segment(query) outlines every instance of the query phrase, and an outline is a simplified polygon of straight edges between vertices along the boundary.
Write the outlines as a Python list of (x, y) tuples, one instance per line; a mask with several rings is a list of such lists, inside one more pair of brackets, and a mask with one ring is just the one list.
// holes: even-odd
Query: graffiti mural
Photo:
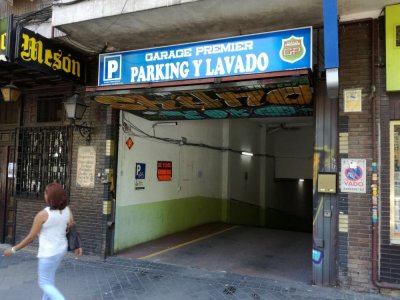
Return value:
[(190, 120), (213, 119), (242, 118), (267, 117), (274, 117), (309, 116), (313, 114), (312, 89), (306, 79), (301, 82), (297, 83), (289, 82), (275, 84), (255, 86), (245, 86), (221, 89), (196, 90), (192, 91), (131, 93), (127, 95), (97, 96), (95, 101), (105, 104), (109, 104), (114, 108), (129, 111), (141, 117), (151, 120)]

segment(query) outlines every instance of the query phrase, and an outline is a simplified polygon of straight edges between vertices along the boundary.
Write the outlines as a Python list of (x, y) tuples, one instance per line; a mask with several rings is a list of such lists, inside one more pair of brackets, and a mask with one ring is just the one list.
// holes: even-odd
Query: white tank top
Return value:
[(70, 219), (70, 210), (68, 206), (63, 210), (50, 210), (50, 207), (46, 207), (45, 210), (48, 214), (48, 219), (42, 225), (41, 230), (39, 234), (39, 248), (37, 257), (42, 258), (46, 257), (50, 257), (61, 253), (67, 250), (67, 240), (66, 235), (67, 225)]

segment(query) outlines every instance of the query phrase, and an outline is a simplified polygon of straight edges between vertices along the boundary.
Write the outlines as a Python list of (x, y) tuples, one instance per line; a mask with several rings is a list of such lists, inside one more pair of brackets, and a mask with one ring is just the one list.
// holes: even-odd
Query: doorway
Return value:
[(6, 243), (13, 244), (15, 239), (15, 217), (16, 209), (14, 197), (12, 195), (13, 188), (14, 184), (15, 172), (14, 168), (15, 164), (15, 150), (13, 146), (0, 146), (0, 243)]
[[(315, 133), (313, 117), (275, 118), (217, 121), (183, 121), (155, 129), (156, 136), (170, 138), (172, 133), (190, 137), (196, 141), (200, 139), (214, 145), (221, 139), (232, 151), (180, 146), (136, 137), (136, 153), (132, 156), (128, 149), (123, 149), (120, 156), (124, 158), (123, 166), (133, 164), (139, 160), (146, 163), (148, 174), (156, 173), (151, 169), (153, 157), (162, 157), (167, 153), (176, 169), (172, 170), (175, 178), (168, 183), (150, 181), (143, 181), (144, 189), (130, 192), (136, 194), (136, 201), (142, 195), (147, 202), (150, 196), (163, 200), (153, 203), (139, 203), (130, 207), (126, 205), (117, 214), (117, 221), (131, 226), (123, 238), (137, 238), (143, 232), (137, 229), (141, 217), (146, 214), (146, 220), (151, 220), (151, 225), (160, 231), (173, 223), (187, 222), (191, 228), (171, 234), (160, 234), (160, 239), (145, 236), (135, 247), (117, 251), (122, 256), (156, 262), (202, 268), (213, 271), (237, 273), (243, 275), (295, 280), (309, 283), (312, 279), (312, 223), (313, 201), (312, 188), (314, 141)], [(133, 124), (138, 128), (153, 127), (151, 123), (130, 115), (126, 115), (121, 119)], [(197, 220), (208, 211), (213, 223), (206, 219), (190, 223), (186, 220)], [(199, 198), (184, 198), (169, 200), (180, 196), (181, 191)], [(221, 198), (204, 198), (214, 190)], [(129, 195), (123, 196), (119, 194), (116, 201), (127, 201)], [(128, 211), (128, 207), (131, 211), (124, 222), (122, 211)], [(254, 156), (241, 154), (239, 150), (249, 151)], [(127, 134), (122, 140), (128, 139)], [(118, 235), (122, 230), (120, 225)]]

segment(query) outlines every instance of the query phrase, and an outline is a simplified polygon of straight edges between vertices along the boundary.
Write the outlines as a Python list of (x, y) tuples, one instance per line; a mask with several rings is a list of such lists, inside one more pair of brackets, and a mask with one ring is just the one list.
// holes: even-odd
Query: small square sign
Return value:
[(344, 90), (344, 112), (361, 112), (362, 110), (362, 90), (363, 89), (360, 88), (356, 89), (348, 89)]
[(126, 144), (129, 150), (133, 147), (134, 143), (131, 137), (130, 137), (126, 140)]
[(104, 58), (104, 62), (103, 79), (104, 82), (111, 81), (117, 81), (121, 80), (122, 68), (122, 56), (120, 55), (111, 55), (113, 56), (108, 56)]
[(144, 163), (136, 163), (135, 176), (135, 190), (144, 190), (145, 188), (146, 167), (146, 164)]
[(157, 164), (157, 177), (159, 181), (171, 181), (172, 179), (172, 161), (158, 161)]
[(142, 163), (136, 163), (136, 170), (135, 179), (145, 179), (146, 169), (146, 164)]
[(366, 159), (341, 159), (341, 182), (340, 186), (341, 192), (350, 193), (366, 193), (366, 172), (367, 174), (366, 165)]

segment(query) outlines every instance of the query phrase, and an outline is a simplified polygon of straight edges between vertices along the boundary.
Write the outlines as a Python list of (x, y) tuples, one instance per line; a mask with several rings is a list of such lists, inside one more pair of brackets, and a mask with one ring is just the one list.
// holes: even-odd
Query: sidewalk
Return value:
[[(56, 276), (58, 285), (68, 300), (106, 300), (110, 299), (151, 300), (170, 300), (197, 299), (201, 300), (236, 299), (240, 300), (279, 299), (363, 299), (367, 300), (390, 299), (396, 299), (390, 297), (374, 294), (363, 294), (341, 289), (316, 287), (301, 282), (267, 279), (220, 272), (210, 272), (205, 270), (157, 263), (116, 257), (111, 257), (104, 260), (95, 257), (85, 256), (78, 260), (69, 255), (64, 260)], [(19, 252), (11, 257), (0, 257), (0, 300), (28, 300), (41, 299), (41, 293), (36, 282), (36, 275), (37, 261), (33, 248)], [(7, 246), (0, 243), (1, 253)]]

